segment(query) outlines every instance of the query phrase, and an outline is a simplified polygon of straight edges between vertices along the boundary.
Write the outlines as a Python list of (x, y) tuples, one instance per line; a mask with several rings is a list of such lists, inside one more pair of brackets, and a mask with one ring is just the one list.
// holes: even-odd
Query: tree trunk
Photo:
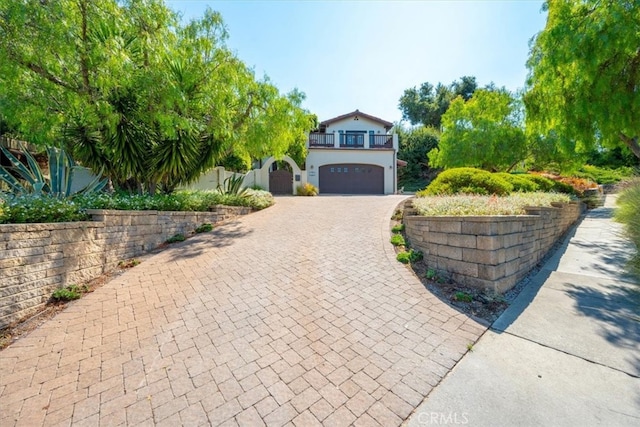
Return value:
[(619, 132), (619, 136), (620, 138), (628, 147), (637, 158), (640, 159), (640, 144), (638, 140), (638, 136), (632, 137), (630, 137), (621, 132)]

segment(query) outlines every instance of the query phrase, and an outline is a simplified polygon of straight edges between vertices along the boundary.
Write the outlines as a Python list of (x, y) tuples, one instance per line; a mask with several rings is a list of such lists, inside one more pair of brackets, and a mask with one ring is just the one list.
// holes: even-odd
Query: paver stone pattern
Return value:
[(281, 426), (400, 425), (486, 328), (435, 298), (405, 266), (397, 262), (389, 238), (389, 219), (402, 196), (355, 196), (351, 197), (280, 197), (274, 206), (175, 245), (154, 256), (71, 305), (53, 318), (0, 353), (0, 425), (212, 425)]

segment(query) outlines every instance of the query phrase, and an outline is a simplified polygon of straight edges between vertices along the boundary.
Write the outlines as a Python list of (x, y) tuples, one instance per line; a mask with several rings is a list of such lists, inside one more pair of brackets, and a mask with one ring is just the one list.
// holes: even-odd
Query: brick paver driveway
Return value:
[(396, 262), (389, 240), (389, 218), (401, 196), (361, 197), (279, 198), (275, 206), (174, 246), (154, 256), (80, 300), (30, 334), (0, 353), (0, 426), (21, 425), (248, 425), (399, 425), (459, 359), (485, 328), (445, 305), (426, 290), (407, 268)]

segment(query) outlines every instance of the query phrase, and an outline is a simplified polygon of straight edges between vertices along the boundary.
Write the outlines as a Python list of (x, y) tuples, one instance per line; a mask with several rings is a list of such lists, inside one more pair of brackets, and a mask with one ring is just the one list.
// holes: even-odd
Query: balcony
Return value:
[(309, 134), (308, 143), (309, 148), (353, 148), (376, 149), (390, 149), (394, 148), (394, 141), (397, 137), (395, 135), (383, 134), (368, 134), (364, 133), (352, 134), (339, 134), (337, 139), (335, 133), (327, 133), (313, 132)]
[(327, 134), (325, 133), (309, 133), (309, 147), (334, 147), (335, 134), (331, 133)]
[(374, 135), (369, 135), (370, 141), (370, 148), (393, 148), (393, 135), (382, 135), (376, 134)]

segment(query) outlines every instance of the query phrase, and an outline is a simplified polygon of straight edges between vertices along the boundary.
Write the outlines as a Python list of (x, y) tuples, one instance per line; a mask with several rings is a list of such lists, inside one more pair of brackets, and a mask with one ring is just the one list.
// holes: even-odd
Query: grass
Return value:
[(553, 203), (566, 203), (572, 200), (567, 194), (535, 192), (532, 193), (514, 193), (505, 197), (492, 196), (470, 195), (440, 196), (420, 197), (413, 200), (413, 205), (420, 215), (427, 216), (478, 216), (501, 215), (520, 215), (525, 214), (524, 206), (549, 206)]

